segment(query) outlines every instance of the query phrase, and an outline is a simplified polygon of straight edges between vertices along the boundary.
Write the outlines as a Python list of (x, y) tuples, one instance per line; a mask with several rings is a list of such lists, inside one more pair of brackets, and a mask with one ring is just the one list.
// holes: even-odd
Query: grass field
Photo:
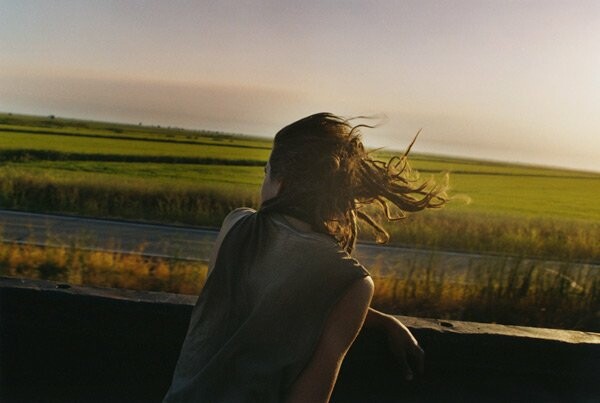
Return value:
[[(386, 225), (392, 244), (422, 248), (491, 253), (508, 257), (504, 261), (466, 268), (460, 276), (432, 265), (391, 268), (370, 267), (376, 284), (375, 306), (390, 312), (409, 315), (599, 331), (600, 273), (595, 266), (572, 265), (572, 262), (600, 263), (600, 173), (583, 172), (416, 154), (412, 156), (412, 166), (426, 178), (431, 176), (442, 182), (449, 172), (450, 194), (456, 196), (444, 209), (412, 215), (399, 223)], [(239, 206), (257, 207), (259, 189), (271, 145), (270, 140), (220, 133), (41, 117), (0, 114), (0, 208), (106, 217), (218, 227), (229, 210)], [(144, 257), (141, 252), (133, 255), (86, 251), (76, 248), (48, 248), (0, 243), (0, 274), (66, 281), (73, 283), (198, 294), (206, 277), (206, 264)], [(558, 269), (550, 269), (525, 257), (559, 261)], [(393, 155), (388, 151), (378, 151), (375, 155), (384, 161)], [(360, 232), (362, 240), (371, 240), (367, 232)]]
[[(139, 139), (119, 138), (105, 138), (90, 136), (74, 136), (58, 134), (39, 134), (19, 133), (3, 131), (0, 140), (0, 148), (6, 156), (11, 155), (9, 151), (26, 151), (33, 157), (38, 155), (56, 159), (79, 159), (100, 160), (111, 156), (116, 159), (123, 156), (135, 156), (141, 160), (145, 158), (152, 161), (152, 157), (168, 157), (191, 161), (215, 157), (225, 159), (255, 161), (265, 161), (270, 151), (262, 148), (246, 148), (226, 146), (217, 144), (195, 144), (195, 142), (185, 143), (176, 140), (160, 142)], [(43, 150), (47, 153), (39, 153)]]
[[(258, 193), (270, 147), (270, 140), (210, 132), (81, 121), (56, 118), (0, 114), (0, 207), (36, 211), (55, 212), (200, 225), (218, 226), (229, 210), (240, 205), (258, 206)], [(417, 154), (412, 156), (412, 165), (425, 178), (432, 176), (442, 182), (445, 171), (449, 173), (451, 194), (462, 196), (451, 201), (443, 210), (413, 215), (403, 222), (386, 226), (392, 236), (391, 243), (413, 246), (584, 261), (599, 261), (600, 213), (600, 174)], [(393, 154), (383, 149), (374, 155), (385, 160)]]

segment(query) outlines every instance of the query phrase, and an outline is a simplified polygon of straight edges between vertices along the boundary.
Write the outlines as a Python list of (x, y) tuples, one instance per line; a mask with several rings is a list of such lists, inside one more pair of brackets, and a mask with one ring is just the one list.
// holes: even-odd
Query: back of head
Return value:
[(352, 126), (349, 120), (327, 113), (319, 113), (299, 120), (283, 128), (276, 134), (270, 160), (271, 175), (282, 183), (278, 196), (265, 203), (261, 210), (274, 210), (294, 216), (310, 224), (314, 230), (332, 235), (348, 252), (353, 249), (357, 234), (357, 218), (362, 219), (376, 230), (379, 242), (385, 242), (389, 237), (383, 228), (362, 210), (363, 206), (376, 202), (383, 210), (389, 220), (394, 220), (388, 209), (388, 201), (399, 208), (400, 212), (413, 211), (440, 206), (446, 201), (442, 190), (428, 183), (419, 183), (409, 179), (406, 153), (402, 158), (394, 157), (387, 163), (372, 159), (362, 145), (360, 127), (371, 127), (364, 125)]

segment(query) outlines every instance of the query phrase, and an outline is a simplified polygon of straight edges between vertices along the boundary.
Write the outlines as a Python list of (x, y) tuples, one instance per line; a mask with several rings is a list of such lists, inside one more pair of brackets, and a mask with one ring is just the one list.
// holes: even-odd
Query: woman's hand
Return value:
[(365, 323), (366, 326), (373, 326), (384, 330), (387, 337), (389, 348), (400, 365), (405, 380), (409, 381), (414, 379), (416, 375), (422, 375), (424, 371), (424, 352), (419, 346), (417, 341), (407, 327), (394, 317), (375, 310), (369, 307), (369, 309)]

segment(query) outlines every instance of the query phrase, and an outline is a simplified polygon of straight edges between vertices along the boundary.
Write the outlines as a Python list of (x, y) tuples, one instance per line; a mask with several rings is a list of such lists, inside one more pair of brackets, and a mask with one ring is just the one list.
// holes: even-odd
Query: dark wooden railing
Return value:
[[(168, 387), (194, 302), (193, 296), (103, 288), (71, 286), (54, 282), (0, 278), (0, 401), (159, 401)], [(600, 334), (570, 331), (400, 317), (412, 330), (426, 352), (426, 372), (423, 379), (408, 383), (402, 380), (397, 367), (386, 350), (382, 335), (363, 331), (346, 358), (333, 397), (335, 402), (451, 402), (455, 401), (494, 402), (591, 402), (600, 400)]]

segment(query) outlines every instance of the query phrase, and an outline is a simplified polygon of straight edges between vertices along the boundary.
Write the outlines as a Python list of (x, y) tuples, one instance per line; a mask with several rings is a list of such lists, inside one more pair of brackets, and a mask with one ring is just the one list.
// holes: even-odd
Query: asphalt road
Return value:
[(148, 224), (124, 221), (98, 219), (69, 216), (0, 210), (0, 232), (3, 242), (18, 242), (51, 246), (74, 246), (84, 249), (96, 249), (123, 252), (141, 252), (148, 255), (166, 256), (197, 260), (207, 260), (217, 234), (216, 230), (163, 225)]
[[(5, 242), (16, 242), (52, 246), (73, 246), (83, 249), (97, 249), (127, 253), (138, 252), (153, 256), (164, 256), (203, 261), (207, 261), (217, 235), (217, 229), (139, 223), (139, 222), (86, 218), (82, 217), (0, 210), (0, 239)], [(503, 256), (425, 250), (364, 244), (357, 244), (356, 258), (369, 269), (374, 267), (378, 267), (378, 275), (392, 275), (401, 269), (420, 268), (442, 269), (448, 275), (457, 274), (480, 264), (491, 264), (511, 259)], [(551, 270), (556, 270), (562, 262), (543, 262)]]
[[(151, 224), (127, 221), (99, 219), (60, 215), (23, 212), (8, 210), (0, 210), (0, 236), (3, 242), (15, 242), (51, 246), (73, 246), (84, 249), (96, 249), (128, 253), (141, 251), (144, 255), (165, 256), (194, 260), (207, 261), (217, 235), (217, 229)], [(356, 253), (357, 257), (366, 266), (376, 262), (384, 266), (393, 266), (407, 259), (424, 258), (431, 255), (431, 251), (392, 247), (387, 247), (365, 244), (358, 244)], [(462, 261), (466, 258), (461, 254), (447, 253), (446, 260), (454, 258)]]

